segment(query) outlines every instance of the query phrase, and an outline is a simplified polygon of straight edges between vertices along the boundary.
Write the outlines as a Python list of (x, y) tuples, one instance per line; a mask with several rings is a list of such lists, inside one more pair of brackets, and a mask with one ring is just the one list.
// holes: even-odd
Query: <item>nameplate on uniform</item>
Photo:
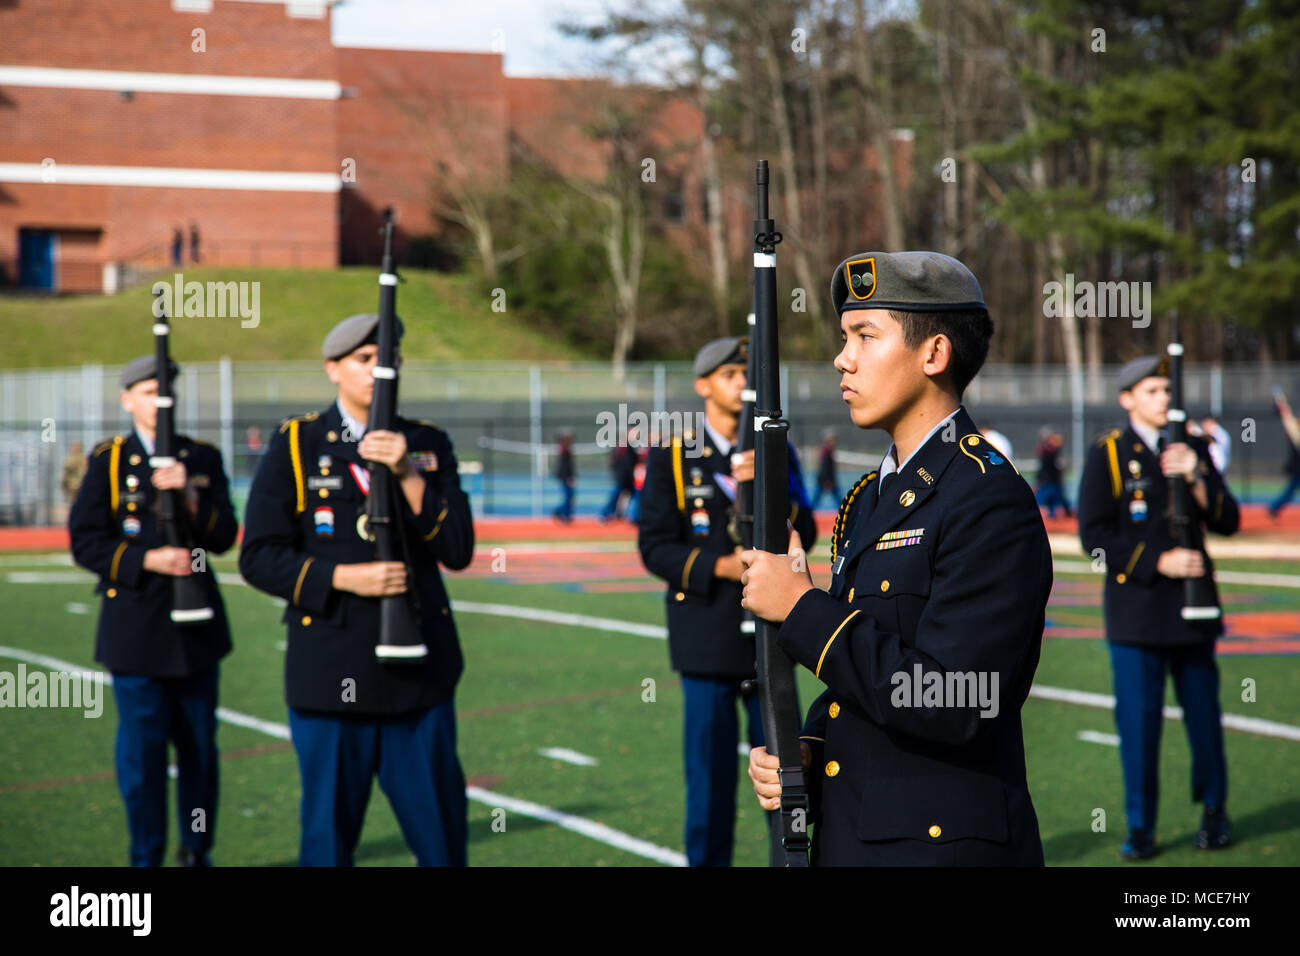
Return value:
[(210, 476), (205, 474), (194, 474), (187, 477), (187, 484), (195, 487), (204, 488), (210, 487)]
[(843, 568), (846, 559), (845, 555), (841, 554), (836, 557), (832, 566), (832, 571), (833, 575), (839, 574)]
[(697, 486), (689, 486), (686, 492), (687, 497), (698, 498), (713, 498), (716, 488), (712, 485), (699, 485)]
[(323, 489), (340, 490), (343, 486), (341, 476), (308, 476), (308, 487), (310, 490)]
[(925, 528), (913, 529), (890, 532), (882, 535), (875, 547), (876, 550), (886, 550), (919, 544), (922, 539)]

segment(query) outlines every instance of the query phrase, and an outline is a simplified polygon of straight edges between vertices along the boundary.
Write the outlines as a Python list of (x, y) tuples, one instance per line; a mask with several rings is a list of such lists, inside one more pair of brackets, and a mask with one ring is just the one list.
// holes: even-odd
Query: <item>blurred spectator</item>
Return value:
[(612, 451), (610, 458), (610, 467), (614, 481), (610, 497), (601, 513), (600, 519), (603, 523), (614, 517), (624, 517), (636, 493), (635, 480), (635, 470), (638, 459), (637, 453), (634, 447), (635, 432), (629, 429), (623, 442)]
[(177, 226), (173, 232), (171, 244), (171, 261), (173, 266), (178, 266), (182, 264), (184, 245), (184, 238), (182, 230)]
[(561, 483), (562, 503), (553, 513), (555, 518), (565, 523), (571, 522), (573, 518), (576, 483), (576, 471), (572, 449), (574, 433), (571, 429), (564, 429), (557, 434), (558, 442), (556, 476)]
[(87, 467), (87, 457), (84, 452), (82, 443), (78, 440), (74, 440), (69, 443), (68, 452), (64, 462), (62, 471), (61, 488), (64, 494), (65, 500), (59, 523), (64, 523), (67, 519), (67, 508), (75, 496), (84, 477)]
[(1201, 436), (1206, 440), (1211, 459), (1216, 469), (1221, 475), (1225, 474), (1230, 461), (1231, 449), (1231, 439), (1227, 430), (1212, 416), (1206, 416), (1200, 423)]
[(191, 261), (196, 264), (200, 262), (200, 256), (199, 252), (200, 244), (200, 238), (199, 227), (195, 221), (191, 221), (190, 226), (190, 253)]
[(832, 508), (838, 508), (841, 498), (838, 486), (835, 452), (837, 447), (837, 436), (833, 430), (828, 429), (824, 433), (819, 455), (819, 462), (817, 474), (817, 488), (812, 496), (811, 507), (816, 510), (824, 494), (829, 494)]
[(1276, 408), (1282, 420), (1285, 436), (1289, 447), (1284, 469), (1288, 476), (1288, 482), (1280, 494), (1269, 506), (1269, 516), (1276, 519), (1300, 488), (1300, 425), (1281, 391), (1275, 388), (1274, 393)]
[(645, 483), (646, 473), (646, 463), (649, 451), (648, 447), (635, 449), (637, 457), (634, 469), (634, 491), (628, 505), (627, 519), (634, 524), (639, 522), (641, 495)]
[(1035, 497), (1040, 507), (1045, 507), (1048, 511), (1049, 517), (1055, 517), (1055, 511), (1058, 505), (1063, 508), (1066, 517), (1072, 517), (1073, 513), (1064, 493), (1063, 478), (1060, 455), (1064, 440), (1060, 433), (1044, 429), (1045, 433), (1037, 448), (1039, 464)]

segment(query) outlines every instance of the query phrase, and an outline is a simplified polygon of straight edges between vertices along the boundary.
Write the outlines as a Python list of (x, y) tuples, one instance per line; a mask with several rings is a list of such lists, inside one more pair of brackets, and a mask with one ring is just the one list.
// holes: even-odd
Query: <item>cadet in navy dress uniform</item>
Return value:
[[(1079, 523), (1082, 545), (1090, 555), (1102, 551), (1107, 568), (1104, 590), (1106, 632), (1112, 661), (1129, 834), (1121, 852), (1125, 859), (1138, 860), (1154, 856), (1158, 793), (1159, 752), (1166, 672), (1172, 674), (1192, 753), (1192, 799), (1205, 805), (1196, 843), (1203, 848), (1220, 848), (1230, 841), (1226, 809), (1227, 779), (1214, 642), (1224, 632), (1221, 617), (1183, 620), (1184, 578), (1213, 574), (1213, 566), (1203, 548), (1203, 527), (1220, 534), (1232, 535), (1239, 527), (1239, 507), (1215, 468), (1203, 439), (1188, 435), (1186, 443), (1163, 447), (1169, 400), (1168, 359), (1152, 356), (1129, 362), (1119, 373), (1120, 404), (1130, 415), (1130, 427), (1104, 435), (1089, 452), (1080, 486)], [(1182, 475), (1189, 485), (1196, 549), (1178, 548), (1170, 525), (1169, 475)]]
[[(746, 338), (723, 338), (704, 345), (695, 358), (696, 390), (706, 400), (703, 434), (671, 437), (666, 447), (650, 449), (639, 526), (639, 548), (646, 568), (667, 582), (666, 600), (671, 664), (682, 676), (685, 705), (684, 741), (687, 800), (685, 839), (688, 861), (693, 866), (727, 866), (731, 864), (738, 774), (736, 699), (741, 696), (747, 713), (751, 746), (762, 744), (762, 724), (756, 695), (742, 695), (740, 684), (756, 675), (754, 639), (741, 633), (739, 538), (734, 523), (737, 482), (753, 480), (753, 451), (732, 465), (746, 373)], [(803, 489), (797, 456), (791, 446), (789, 478), (791, 519), (810, 549), (815, 539), (815, 523)]]
[[(375, 775), (388, 798), (407, 842), (420, 865), (466, 865), (467, 829), (465, 781), (457, 755), (453, 694), (464, 664), (438, 564), (457, 571), (471, 563), (474, 540), (469, 500), (461, 488), (449, 436), (432, 424), (398, 418), (399, 431), (366, 432), (373, 385), (378, 317), (371, 314), (348, 317), (331, 331), (323, 345), (326, 372), (338, 387), (338, 400), (322, 411), (288, 419), (279, 427), (261, 461), (250, 494), (239, 570), (253, 586), (284, 599), (288, 638), (285, 683), (291, 730), (302, 780), (300, 865), (351, 865)], [(410, 548), (411, 574), (401, 562), (380, 562), (362, 524), (368, 487), (367, 460), (390, 464), (400, 479), (402, 510)], [(416, 661), (382, 662), (375, 655), (381, 596), (409, 590), (416, 592), (427, 658)]]
[[(210, 444), (176, 435), (176, 464), (153, 469), (157, 357), (145, 355), (130, 362), (120, 376), (122, 406), (133, 418), (133, 432), (104, 441), (93, 450), (68, 518), (72, 552), (76, 562), (99, 576), (96, 592), (102, 595), (94, 658), (111, 672), (119, 717), (115, 754), (118, 783), (126, 806), (132, 866), (158, 866), (163, 862), (166, 836), (168, 740), (175, 746), (178, 780), (179, 861), (185, 866), (209, 866), (218, 799), (217, 707), (218, 661), (232, 650), (227, 617), (208, 558), (232, 547), (238, 528), (220, 452)], [(198, 553), (165, 545), (154, 510), (158, 489), (184, 490), (185, 514)], [(170, 618), (173, 600), (170, 576), (193, 575), (201, 580), (215, 615), (206, 622), (175, 624)]]
[[(895, 442), (880, 467), (856, 482), (839, 509), (832, 537), (832, 580), (828, 591), (819, 590), (782, 555), (745, 551), (744, 605), (761, 617), (780, 624), (780, 645), (828, 688), (809, 709), (802, 736), (809, 775), (814, 865), (1043, 865), (1039, 828), (1027, 785), (1020, 713), (1038, 662), (1052, 573), (1050, 548), (1032, 490), (960, 405), (960, 396), (985, 359), (992, 328), (976, 278), (957, 260), (932, 252), (868, 253), (841, 262), (832, 279), (832, 296), (845, 342), (834, 362), (854, 425), (887, 430)], [(751, 753), (750, 775), (762, 806), (773, 810), (781, 794), (776, 759), (760, 748)]]

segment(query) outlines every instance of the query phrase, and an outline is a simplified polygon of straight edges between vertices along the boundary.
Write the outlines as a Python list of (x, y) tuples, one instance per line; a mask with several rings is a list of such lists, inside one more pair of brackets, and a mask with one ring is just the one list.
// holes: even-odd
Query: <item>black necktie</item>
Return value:
[(881, 479), (879, 490), (880, 499), (884, 501), (884, 496), (891, 482), (896, 478), (898, 473), (895, 471), (890, 473)]

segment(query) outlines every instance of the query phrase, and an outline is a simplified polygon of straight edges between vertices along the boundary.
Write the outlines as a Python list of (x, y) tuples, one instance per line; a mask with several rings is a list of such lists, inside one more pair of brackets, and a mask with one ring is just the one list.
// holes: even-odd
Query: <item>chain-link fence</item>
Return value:
[[(692, 418), (702, 407), (687, 363), (632, 364), (619, 382), (605, 363), (450, 363), (408, 360), (401, 371), (400, 408), (405, 417), (433, 420), (450, 434), (476, 514), (544, 515), (559, 505), (560, 485), (554, 476), (557, 433), (574, 431), (578, 513), (597, 514), (611, 494), (610, 453), (629, 428), (669, 413)], [(119, 402), (118, 366), (0, 371), (0, 524), (62, 523), (80, 459), (104, 438), (131, 428)], [(223, 453), (240, 514), (260, 453), (284, 416), (324, 408), (335, 394), (318, 362), (221, 362), (184, 364), (177, 385), (177, 430), (214, 443)], [(1100, 433), (1125, 422), (1112, 385), (1116, 367), (1072, 383), (1067, 369), (990, 366), (969, 387), (965, 402), (977, 421), (1006, 435), (1019, 470), (1032, 480), (1037, 469), (1036, 448), (1044, 428), (1061, 432), (1071, 491), (1088, 444)], [(1189, 367), (1185, 377), (1186, 404), (1192, 418), (1213, 414), (1232, 436), (1229, 482), (1242, 500), (1262, 501), (1280, 486), (1287, 445), (1269, 390), (1276, 385), (1300, 399), (1300, 365)], [(854, 428), (839, 397), (839, 374), (827, 363), (792, 363), (782, 368), (784, 407), (810, 485), (816, 472), (818, 447), (827, 430), (836, 433), (841, 490), (887, 450), (887, 436)]]

